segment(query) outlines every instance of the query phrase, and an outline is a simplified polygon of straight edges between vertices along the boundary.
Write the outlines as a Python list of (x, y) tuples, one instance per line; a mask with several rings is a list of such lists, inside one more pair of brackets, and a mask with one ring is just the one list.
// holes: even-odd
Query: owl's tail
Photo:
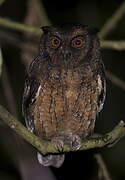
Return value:
[(58, 155), (43, 155), (38, 152), (37, 151), (37, 156), (39, 163), (43, 165), (44, 166), (52, 166), (58, 168), (63, 164), (65, 157), (65, 155), (64, 154)]

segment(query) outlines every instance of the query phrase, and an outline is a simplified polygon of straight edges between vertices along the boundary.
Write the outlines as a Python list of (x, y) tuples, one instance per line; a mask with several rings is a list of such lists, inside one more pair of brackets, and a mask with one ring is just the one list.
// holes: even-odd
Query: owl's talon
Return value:
[(59, 151), (57, 152), (63, 152), (63, 148), (64, 144), (62, 139), (58, 137), (56, 137), (52, 139), (51, 142), (54, 143), (55, 149)]
[(81, 138), (77, 135), (73, 135), (72, 133), (68, 135), (67, 138), (67, 143), (70, 144), (72, 150), (75, 151), (79, 149), (80, 149), (81, 145)]
[(72, 145), (72, 149), (75, 150), (79, 150), (81, 146), (81, 139), (78, 135), (74, 135), (73, 138)]

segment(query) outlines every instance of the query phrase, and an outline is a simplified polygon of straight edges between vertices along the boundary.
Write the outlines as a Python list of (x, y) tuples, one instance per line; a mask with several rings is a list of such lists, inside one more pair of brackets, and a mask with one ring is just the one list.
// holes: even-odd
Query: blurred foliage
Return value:
[[(21, 111), (21, 104), (25, 73), (25, 69), (28, 63), (34, 59), (38, 51), (39, 36), (34, 38), (23, 33), (4, 28), (1, 25), (0, 30), (0, 42), (3, 58), (2, 74), (0, 81), (0, 104), (3, 104), (9, 111), (23, 122)], [(51, 24), (59, 24), (65, 22), (78, 22), (96, 27), (100, 29), (107, 20), (115, 11), (123, 1), (121, 0), (114, 1), (96, 0), (91, 1), (89, 0), (79, 0), (75, 1), (69, 0), (54, 0), (56, 1), (43, 0), (41, 2), (49, 20), (50, 20)], [(23, 142), (8, 128), (1, 124), (0, 125), (0, 178), (5, 180), (28, 179), (23, 175), (24, 171), (22, 171), (20, 163), (20, 158), (25, 159), (24, 163), (35, 156), (34, 149), (31, 147), (26, 148), (27, 144)], [(101, 150), (93, 150), (85, 152), (73, 153), (68, 155), (64, 164), (60, 169), (52, 169), (52, 171), (57, 178), (61, 180), (66, 179), (96, 179), (97, 169), (97, 163), (93, 157), (93, 153)], [(121, 119), (125, 120), (125, 112), (124, 108), (125, 102), (125, 91), (119, 88), (107, 80), (107, 93), (105, 105), (103, 110), (97, 119), (96, 128), (96, 132), (102, 133), (110, 131)], [(8, 18), (8, 19), (27, 24), (37, 25), (39, 27), (44, 24), (43, 20), (39, 18), (39, 22), (37, 23), (38, 17), (34, 14), (38, 12), (37, 7), (32, 5), (33, 0), (5, 0), (0, 7), (0, 16)], [(125, 179), (125, 158), (124, 154), (125, 144), (125, 138), (110, 149), (103, 148), (101, 152), (105, 160), (112, 179), (117, 180), (121, 180)], [(102, 54), (104, 63), (107, 69), (125, 81), (125, 51), (107, 50), (102, 48)], [(109, 33), (106, 39), (113, 40), (125, 40), (125, 16), (123, 16), (115, 29)], [(29, 8), (33, 7), (31, 19), (27, 17)], [(26, 46), (27, 41), (32, 43), (33, 45)], [(25, 168), (25, 173), (30, 170)], [(32, 180), (32, 176), (28, 178)], [(38, 176), (36, 180), (40, 179)], [(47, 20), (47, 26), (49, 21)]]

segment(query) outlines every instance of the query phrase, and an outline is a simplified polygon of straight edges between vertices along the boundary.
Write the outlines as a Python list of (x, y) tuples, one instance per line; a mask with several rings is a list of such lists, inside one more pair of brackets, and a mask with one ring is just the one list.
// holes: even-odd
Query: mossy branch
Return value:
[[(1, 105), (0, 106), (0, 119), (6, 124), (19, 135), (29, 143), (33, 145), (36, 149), (44, 154), (49, 153), (58, 153), (58, 152), (57, 148), (56, 150), (54, 144), (48, 141), (43, 140), (36, 136), (32, 133), (30, 132), (15, 118)], [(110, 132), (104, 135), (98, 136), (94, 138), (94, 137), (87, 139), (82, 140), (82, 145), (80, 149), (81, 150), (85, 150), (95, 148), (100, 148), (106, 146), (112, 145), (113, 144), (117, 141), (121, 139), (125, 134), (125, 122), (121, 121), (120, 122), (111, 132)], [(67, 152), (72, 151), (69, 146), (65, 144), (63, 150), (65, 152)]]

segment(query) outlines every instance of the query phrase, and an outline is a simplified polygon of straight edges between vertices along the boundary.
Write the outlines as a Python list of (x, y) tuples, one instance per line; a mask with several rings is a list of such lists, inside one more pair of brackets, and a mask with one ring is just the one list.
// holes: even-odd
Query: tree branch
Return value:
[[(33, 33), (34, 35), (38, 35), (42, 34), (42, 31), (41, 33), (40, 28), (31, 26), (16, 22), (9, 20), (5, 18), (0, 17), (0, 25), (7, 28), (20, 31), (20, 32), (24, 32)], [(110, 49), (121, 50), (125, 50), (125, 41), (114, 41), (106, 40), (102, 40), (101, 43), (101, 47), (104, 48)]]
[(0, 17), (0, 25), (6, 28), (9, 28), (13, 30), (17, 30), (21, 32), (25, 32), (32, 33), (35, 35), (40, 35), (41, 33), (39, 28), (31, 26), (28, 26), (24, 24), (12, 21), (5, 18)]
[(95, 158), (97, 162), (99, 167), (98, 170), (98, 177), (100, 180), (104, 179), (102, 180), (112, 180), (109, 173), (105, 163), (103, 159), (101, 154), (98, 153), (94, 155)]
[[(48, 17), (47, 12), (46, 12), (42, 1), (41, 0), (37, 0), (37, 9), (38, 7), (37, 13), (41, 18), (42, 26), (50, 25), (51, 23)], [(29, 0), (29, 1), (30, 1), (31, 0)]]
[[(58, 153), (58, 152), (57, 148), (56, 150), (54, 144), (48, 141), (43, 140), (36, 136), (32, 133), (27, 130), (23, 125), (10, 114), (4, 107), (0, 105), (0, 119), (12, 129), (19, 135), (23, 138), (28, 142), (33, 145), (36, 149), (44, 154), (49, 153)], [(104, 135), (99, 136), (95, 138), (96, 137), (90, 137), (92, 138), (82, 140), (82, 145), (80, 149), (81, 150), (85, 150), (95, 148), (100, 148), (106, 146), (111, 145), (115, 142), (122, 138), (125, 134), (125, 124), (123, 121), (119, 121), (121, 122), (110, 132)], [(67, 152), (72, 151), (70, 147), (66, 144), (65, 143), (63, 150), (63, 152)]]
[[(0, 25), (2, 25), (4, 27), (10, 28), (16, 30), (25, 32), (34, 33), (32, 34), (36, 35), (40, 34), (40, 29), (35, 27), (28, 26), (23, 24), (11, 21), (4, 18), (1, 18), (0, 16)], [(101, 43), (102, 48), (108, 48), (118, 50), (125, 50), (125, 41), (112, 41), (102, 40)], [(107, 76), (114, 84), (115, 84), (119, 87), (125, 90), (125, 82), (121, 80), (117, 77), (111, 73), (109, 72), (108, 71)], [(22, 44), (20, 43), (15, 43), (18, 44)]]
[(125, 82), (112, 73), (113, 72), (106, 71), (106, 74), (109, 80), (114, 84), (119, 87), (123, 90), (125, 90)]
[(124, 40), (118, 41), (104, 40), (102, 40), (101, 43), (101, 47), (105, 49), (111, 49), (121, 51), (121, 50), (125, 50), (125, 41)]
[(2, 73), (2, 66), (3, 62), (2, 51), (0, 47), (0, 77)]
[(113, 30), (117, 24), (123, 16), (125, 12), (125, 0), (115, 12), (107, 21), (102, 28), (99, 34), (99, 36), (101, 39), (105, 38), (107, 34), (111, 32), (112, 28)]

